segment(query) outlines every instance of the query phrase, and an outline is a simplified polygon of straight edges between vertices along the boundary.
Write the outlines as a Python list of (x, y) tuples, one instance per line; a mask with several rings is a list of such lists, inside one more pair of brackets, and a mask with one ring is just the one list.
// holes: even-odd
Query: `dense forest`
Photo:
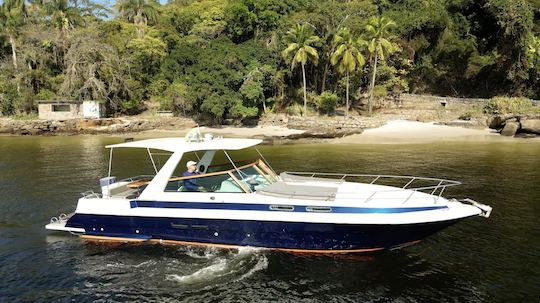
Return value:
[(219, 122), (226, 118), (237, 119), (257, 116), (270, 111), (304, 112), (309, 109), (329, 113), (338, 105), (348, 108), (371, 108), (370, 98), (403, 92), (428, 93), (453, 96), (490, 97), (499, 95), (540, 98), (540, 1), (512, 0), (377, 0), (373, 1), (303, 0), (178, 0), (162, 5), (153, 0), (120, 0), (110, 9), (90, 0), (3, 0), (0, 10), (0, 112), (6, 116), (34, 112), (37, 100), (102, 100), (113, 114), (135, 114), (145, 109), (146, 104), (159, 104), (160, 109)]

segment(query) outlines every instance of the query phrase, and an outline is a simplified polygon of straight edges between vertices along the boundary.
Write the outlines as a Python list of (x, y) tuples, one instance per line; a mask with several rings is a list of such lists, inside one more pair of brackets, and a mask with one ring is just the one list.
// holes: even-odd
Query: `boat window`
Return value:
[(185, 163), (189, 160), (183, 160), (177, 167), (175, 171), (175, 175), (170, 178), (165, 190), (168, 192), (212, 192), (235, 193), (246, 193), (253, 192), (266, 187), (273, 183), (277, 180), (277, 176), (260, 160), (251, 163), (230, 168), (226, 170), (216, 171), (210, 170), (221, 166), (219, 163), (217, 165), (212, 163), (206, 173), (189, 176), (182, 176), (185, 170)]
[(240, 182), (244, 183), (247, 187), (251, 189), (251, 191), (255, 191), (266, 187), (271, 184), (272, 179), (259, 168), (255, 165), (232, 171), (232, 173)]
[(306, 209), (306, 211), (311, 212), (332, 212), (332, 208), (331, 207), (321, 206), (307, 206)]
[(187, 229), (190, 227), (186, 224), (178, 224), (172, 223), (170, 224), (172, 228), (179, 229)]
[(234, 193), (243, 193), (244, 191), (234, 179), (228, 174), (214, 174), (210, 173), (199, 176), (172, 178), (168, 183), (165, 191), (170, 192), (211, 192)]
[(294, 206), (290, 205), (271, 205), (269, 206), (270, 210), (277, 211), (294, 211)]

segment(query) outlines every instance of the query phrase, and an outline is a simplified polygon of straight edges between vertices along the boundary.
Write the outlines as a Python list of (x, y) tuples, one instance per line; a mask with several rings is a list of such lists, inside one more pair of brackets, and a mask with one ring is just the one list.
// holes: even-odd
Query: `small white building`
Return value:
[(51, 120), (64, 120), (82, 118), (93, 119), (97, 119), (105, 117), (105, 109), (104, 104), (98, 101), (89, 100), (83, 101), (50, 100), (40, 100), (38, 103), (38, 111), (40, 119)]
[(105, 107), (103, 103), (98, 101), (88, 100), (84, 101), (83, 101), (82, 105), (83, 111), (82, 109), (83, 117), (83, 118), (92, 119), (97, 119), (105, 117)]

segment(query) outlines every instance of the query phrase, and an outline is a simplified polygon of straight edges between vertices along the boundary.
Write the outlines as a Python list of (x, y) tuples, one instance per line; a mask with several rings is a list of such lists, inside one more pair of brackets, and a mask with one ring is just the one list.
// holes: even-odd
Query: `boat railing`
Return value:
[(92, 190), (88, 191), (87, 191), (80, 193), (81, 197), (87, 199), (93, 199), (102, 198), (102, 194), (101, 193), (97, 193)]
[[(440, 198), (445, 190), (449, 187), (463, 184), (458, 181), (437, 178), (413, 176), (362, 174), (323, 173), (307, 172), (285, 172), (281, 174), (287, 182), (304, 182), (311, 179), (324, 179), (329, 181), (340, 182), (350, 181), (352, 179), (363, 179), (367, 181), (362, 183), (381, 185), (390, 185), (396, 188), (385, 190), (376, 190), (363, 202), (366, 203), (377, 198), (376, 196), (384, 193), (395, 192), (399, 190), (406, 190), (411, 192), (402, 203), (406, 203), (418, 192), (428, 193), (432, 196), (436, 197), (435, 202)], [(348, 194), (345, 192), (340, 192), (340, 194)]]

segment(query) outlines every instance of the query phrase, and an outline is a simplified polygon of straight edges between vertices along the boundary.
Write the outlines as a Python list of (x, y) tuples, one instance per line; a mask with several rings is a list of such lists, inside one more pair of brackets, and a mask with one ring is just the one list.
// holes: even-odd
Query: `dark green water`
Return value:
[[(0, 302), (103, 302), (118, 301), (177, 302), (238, 302), (243, 301), (278, 302), (540, 302), (540, 144), (523, 141), (513, 143), (386, 145), (311, 145), (265, 146), (261, 149), (276, 170), (319, 171), (419, 175), (461, 180), (465, 184), (447, 192), (447, 196), (467, 196), (495, 207), (491, 219), (473, 218), (447, 229), (415, 246), (402, 250), (366, 256), (311, 256), (249, 250), (233, 251), (205, 250), (173, 246), (151, 245), (128, 245), (112, 246), (88, 244), (73, 236), (46, 232), (43, 227), (53, 215), (73, 211), (80, 192), (97, 188), (97, 180), (107, 174), (107, 151), (103, 148), (104, 144), (121, 142), (123, 138), (81, 137), (56, 137), (46, 138), (0, 137)], [(121, 176), (153, 172), (143, 152), (121, 151), (114, 168), (115, 174)]]

